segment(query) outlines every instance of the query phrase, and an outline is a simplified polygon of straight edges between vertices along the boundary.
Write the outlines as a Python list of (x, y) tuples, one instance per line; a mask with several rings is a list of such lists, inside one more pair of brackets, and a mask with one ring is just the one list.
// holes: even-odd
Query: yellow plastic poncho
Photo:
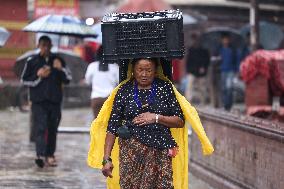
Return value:
[[(119, 84), (112, 92), (108, 98), (105, 102), (99, 113), (97, 117), (92, 123), (90, 133), (91, 139), (87, 162), (90, 167), (101, 169), (102, 167), (102, 161), (104, 153), (104, 146), (107, 128), (115, 96), (120, 87), (126, 83), (131, 78), (132, 66), (130, 63), (128, 69), (127, 79)], [(179, 153), (172, 161), (173, 174), (173, 178), (174, 188), (179, 189), (188, 189), (188, 129), (186, 126), (183, 128), (171, 128), (172, 135), (177, 143), (179, 147)], [(177, 90), (173, 84), (174, 92), (183, 112), (186, 121), (188, 121), (197, 135), (201, 143), (204, 156), (205, 155), (209, 155), (213, 153), (214, 149), (207, 137), (196, 110)], [(114, 168), (112, 174), (114, 178), (107, 178), (107, 189), (120, 189), (119, 182), (119, 149), (118, 142), (117, 138), (112, 151), (111, 157), (113, 161)], [(158, 66), (157, 76), (161, 79), (166, 80), (170, 82), (170, 80), (164, 76), (161, 65)]]

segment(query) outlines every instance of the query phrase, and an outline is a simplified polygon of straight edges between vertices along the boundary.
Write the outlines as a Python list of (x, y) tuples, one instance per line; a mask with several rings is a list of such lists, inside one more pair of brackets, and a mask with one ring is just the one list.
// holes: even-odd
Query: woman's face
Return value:
[(147, 87), (151, 86), (152, 83), (154, 79), (156, 72), (156, 70), (155, 63), (152, 62), (146, 59), (141, 59), (135, 64), (133, 72), (135, 78), (139, 86), (143, 87)]

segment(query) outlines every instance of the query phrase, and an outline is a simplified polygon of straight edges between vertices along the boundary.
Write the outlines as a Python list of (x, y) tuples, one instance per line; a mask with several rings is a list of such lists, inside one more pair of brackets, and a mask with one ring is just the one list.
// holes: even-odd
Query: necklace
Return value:
[(143, 105), (138, 96), (138, 85), (136, 80), (135, 79), (134, 86), (134, 99), (136, 103), (139, 108), (145, 108), (149, 106), (149, 105), (154, 103), (155, 98), (156, 94), (156, 87), (155, 80), (152, 82), (150, 90), (150, 94), (147, 99), (147, 102), (144, 104)]

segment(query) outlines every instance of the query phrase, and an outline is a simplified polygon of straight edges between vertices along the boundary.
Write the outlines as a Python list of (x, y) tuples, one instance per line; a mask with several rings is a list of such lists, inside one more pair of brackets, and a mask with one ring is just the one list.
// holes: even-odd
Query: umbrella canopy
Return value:
[(5, 29), (6, 28), (0, 27), (0, 47), (4, 46), (4, 45), (8, 39), (10, 35), (10, 32)]
[(63, 15), (47, 15), (42, 17), (41, 17), (31, 23), (23, 28), (24, 31), (36, 32), (47, 33), (63, 35), (68, 35), (82, 37), (96, 37), (96, 35), (92, 28), (84, 24), (81, 20), (76, 17)]
[(231, 40), (231, 45), (236, 48), (243, 47), (245, 43), (244, 39), (240, 33), (239, 32), (239, 31), (229, 27), (212, 27), (210, 28), (209, 28), (201, 35), (200, 42), (203, 47), (208, 49), (212, 52), (214, 52), (220, 47), (222, 35), (226, 35), (225, 34), (229, 36)]
[(203, 15), (194, 15), (193, 13), (193, 15), (185, 13), (183, 15), (183, 25), (190, 25), (190, 26), (192, 25), (199, 24), (205, 21), (207, 21), (207, 17)]
[[(277, 49), (284, 38), (284, 35), (282, 30), (281, 27), (273, 23), (262, 21), (260, 21), (259, 25), (259, 29), (260, 33), (259, 35), (260, 43), (264, 49), (270, 50)], [(240, 29), (241, 34), (245, 37), (250, 33), (250, 25), (248, 24), (246, 25)]]
[[(81, 81), (84, 77), (88, 64), (82, 59), (77, 55), (71, 51), (67, 50), (60, 49), (56, 48), (52, 48), (51, 52), (58, 55), (59, 56), (66, 62), (66, 64), (71, 71), (72, 73), (72, 81), (73, 83), (77, 83)], [(14, 71), (17, 76), (20, 77), (22, 72), (24, 68), (24, 66), (28, 58), (36, 55), (39, 53), (39, 49), (34, 49), (36, 50), (32, 50), (28, 51), (16, 59), (16, 62), (14, 66)]]
[(198, 23), (198, 20), (192, 16), (187, 14), (183, 14), (183, 24), (185, 25), (189, 25)]

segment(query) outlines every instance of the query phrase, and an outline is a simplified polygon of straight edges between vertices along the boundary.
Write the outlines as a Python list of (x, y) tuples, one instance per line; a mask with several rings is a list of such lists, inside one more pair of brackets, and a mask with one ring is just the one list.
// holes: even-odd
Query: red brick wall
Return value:
[(8, 1), (1, 1), (1, 7), (0, 18), (4, 20), (9, 20), (26, 21), (27, 19), (27, 0), (14, 0), (10, 1), (6, 0)]
[(29, 34), (25, 32), (21, 31), (24, 26), (28, 24), (27, 0), (12, 0), (8, 1), (1, 1), (0, 22), (0, 26), (5, 27), (11, 34), (8, 40), (3, 48), (0, 48), (0, 76), (5, 80), (16, 80), (16, 77), (13, 71), (13, 67), (16, 59), (18, 57), (26, 51), (31, 48), (30, 43)]
[(218, 189), (244, 188), (259, 189), (282, 189), (284, 185), (284, 125), (277, 125), (254, 118), (250, 118), (243, 116), (239, 116), (212, 110), (202, 110), (200, 114), (202, 122), (206, 129), (207, 133), (215, 148), (215, 152), (212, 156), (206, 157), (202, 156), (199, 142), (195, 135), (192, 136), (190, 147), (190, 155), (191, 163), (189, 168), (193, 173), (202, 178)]

